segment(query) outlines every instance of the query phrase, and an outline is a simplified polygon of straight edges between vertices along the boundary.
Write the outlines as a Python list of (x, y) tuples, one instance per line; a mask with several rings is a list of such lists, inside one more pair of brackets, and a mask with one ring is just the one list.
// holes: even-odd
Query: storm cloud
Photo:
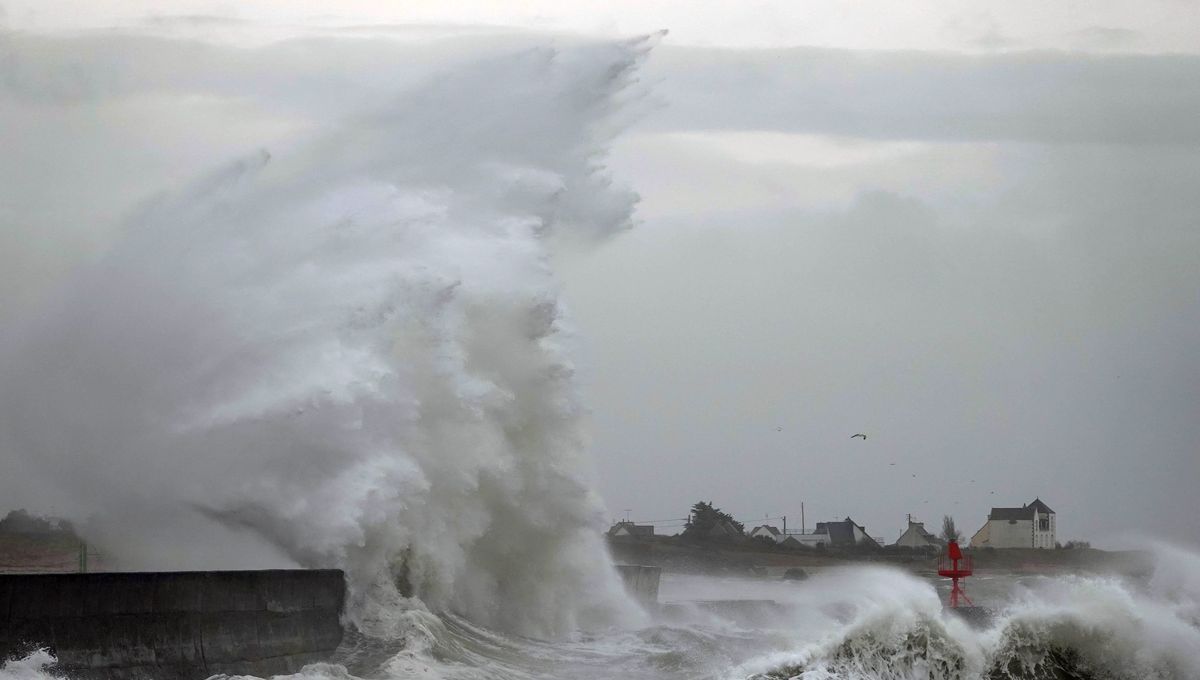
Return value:
[[(908, 512), (928, 521), (949, 513), (972, 532), (993, 505), (1021, 504), (1038, 495), (1060, 514), (1060, 536), (1112, 546), (1146, 534), (1197, 543), (1200, 420), (1200, 295), (1200, 57), (1190, 54), (1116, 52), (1125, 44), (1151, 45), (1143, 30), (1092, 19), (1038, 42), (998, 22), (994, 48), (974, 53), (825, 47), (746, 49), (663, 42), (639, 76), (659, 108), (628, 128), (610, 161), (616, 175), (639, 192), (638, 227), (591, 254), (561, 253), (558, 262), (581, 349), (601, 492), (614, 515), (629, 507), (633, 520), (681, 517), (696, 500), (711, 500), (744, 520), (786, 514), (795, 527), (804, 501), (809, 522), (850, 515), (879, 537), (895, 539)], [(344, 122), (348, 113), (384, 103), (394, 90), (451, 68), (466, 44), (472, 56), (511, 52), (530, 38), (515, 28), (461, 27), (456, 38), (392, 41), (384, 24), (339, 31), (366, 38), (306, 37), (239, 47), (166, 35), (167, 28), (224, 31), (223, 18), (176, 21), (158, 16), (139, 33), (103, 31), (70, 36), (5, 30), (0, 43), (0, 322), (32, 309), (82, 261), (101, 253), (127, 215), (161, 192), (246, 153)]]

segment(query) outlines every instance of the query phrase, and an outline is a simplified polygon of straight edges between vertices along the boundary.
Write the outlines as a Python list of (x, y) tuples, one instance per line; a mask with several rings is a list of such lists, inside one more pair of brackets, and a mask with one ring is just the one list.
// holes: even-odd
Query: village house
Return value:
[(654, 525), (638, 525), (628, 521), (621, 521), (613, 525), (607, 533), (608, 536), (614, 538), (629, 538), (648, 537), (654, 535)]
[(911, 515), (907, 516), (907, 528), (893, 545), (900, 547), (917, 548), (938, 548), (942, 546), (942, 541), (925, 529), (923, 523), (914, 521)]
[(778, 543), (782, 542), (785, 538), (784, 534), (776, 527), (768, 525), (760, 525), (751, 530), (749, 534), (750, 538), (766, 538)]
[(818, 522), (814, 531), (814, 535), (827, 537), (825, 544), (831, 546), (870, 545), (878, 547), (878, 543), (866, 532), (865, 528), (855, 523), (849, 516), (842, 521)]
[(1019, 508), (992, 508), (987, 521), (973, 536), (970, 543), (970, 547), (1017, 548), (1054, 548), (1056, 544), (1056, 513), (1036, 497), (1034, 501)]
[(790, 548), (815, 548), (829, 544), (830, 538), (827, 533), (798, 533), (794, 534), (788, 534), (784, 540), (780, 542), (780, 545)]

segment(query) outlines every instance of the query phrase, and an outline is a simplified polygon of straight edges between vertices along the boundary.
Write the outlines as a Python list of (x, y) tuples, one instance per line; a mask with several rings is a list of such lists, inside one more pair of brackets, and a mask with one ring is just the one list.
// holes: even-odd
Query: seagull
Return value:
[(861, 438), (865, 441), (867, 439), (867, 435), (860, 433), (858, 433), (851, 436), (851, 439), (856, 438)]
[(897, 464), (894, 462), (889, 463), (890, 466), (894, 466)]

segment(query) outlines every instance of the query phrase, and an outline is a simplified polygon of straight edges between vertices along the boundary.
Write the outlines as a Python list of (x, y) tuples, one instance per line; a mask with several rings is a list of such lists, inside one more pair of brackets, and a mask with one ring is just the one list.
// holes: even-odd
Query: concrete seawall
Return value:
[(217, 673), (266, 675), (292, 673), (308, 663), (329, 658), (342, 639), (340, 617), (345, 595), (344, 574), (336, 570), (272, 570), (262, 571), (0, 575), (0, 657), (8, 658), (42, 646), (54, 651), (61, 669), (73, 678), (104, 680), (201, 680)]
[(661, 574), (661, 568), (656, 566), (628, 565), (615, 565), (625, 584), (626, 590), (644, 605), (653, 607), (657, 605)]

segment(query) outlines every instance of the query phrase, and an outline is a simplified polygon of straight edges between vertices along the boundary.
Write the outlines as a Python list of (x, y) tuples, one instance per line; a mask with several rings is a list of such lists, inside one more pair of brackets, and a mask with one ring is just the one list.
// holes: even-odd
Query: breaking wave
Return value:
[[(861, 608), (848, 599), (843, 621), (825, 639), (802, 645), (800, 651), (789, 651), (754, 660), (744, 667), (755, 680), (900, 679), (1085, 680), (1187, 679), (1200, 677), (1200, 619), (1196, 615), (1200, 595), (1195, 574), (1200, 573), (1200, 557), (1178, 548), (1156, 546), (1154, 575), (1146, 583), (1117, 577), (1077, 576), (1042, 578), (1015, 588), (1006, 604), (998, 605), (994, 622), (984, 629), (976, 629), (951, 614), (943, 614), (933, 590), (896, 610)], [(911, 577), (892, 575), (904, 582)]]
[(93, 515), (78, 518), (90, 540), (122, 568), (208, 568), (334, 565), (348, 570), (352, 616), (360, 629), (388, 636), (396, 626), (419, 629), (418, 621), (396, 621), (394, 611), (451, 610), (492, 628), (549, 638), (637, 619), (639, 611), (624, 595), (601, 540), (602, 504), (591, 489), (565, 313), (550, 262), (552, 243), (588, 243), (628, 227), (637, 195), (613, 183), (602, 164), (617, 112), (652, 38), (623, 43), (535, 47), (457, 67), (399, 95), (387, 107), (354, 117), (315, 138), (251, 154), (143, 208), (103, 257), (80, 273), (29, 322), (11, 329), (0, 358), (0, 448), (18, 455), (27, 475)]
[[(690, 604), (679, 617), (652, 622), (624, 595), (599, 535), (602, 506), (590, 487), (582, 415), (570, 358), (570, 328), (551, 265), (553, 248), (601, 239), (628, 226), (637, 196), (614, 184), (603, 168), (604, 153), (652, 38), (624, 43), (534, 48), (464, 63), (321, 135), (247, 155), (142, 209), (108, 250), (24, 323), (6, 323), (0, 353), (0, 449), (20, 457), (30, 484), (95, 514), (76, 518), (89, 539), (122, 568), (209, 568), (337, 565), (350, 580), (347, 642), (335, 662), (305, 667), (296, 680), (370, 678), (505, 679), (549, 678), (720, 679), (1180, 679), (1200, 676), (1200, 557), (1159, 545), (1153, 574), (1143, 581), (1085, 576), (1038, 579), (1006, 595), (991, 626), (981, 630), (945, 613), (930, 582), (883, 569), (845, 569), (793, 584), (750, 584), (772, 606), (744, 618)], [(55, 675), (53, 656), (41, 650), (0, 665), (2, 680), (44, 680)]]
[[(542, 641), (495, 630), (458, 615), (397, 608), (390, 613), (395, 627), (389, 636), (350, 631), (336, 662), (308, 665), (294, 680), (350, 680), (361, 678), (452, 680), (597, 680), (617, 677), (645, 680), (1181, 680), (1200, 678), (1200, 623), (1195, 614), (1200, 595), (1194, 584), (1200, 557), (1175, 548), (1155, 548), (1156, 569), (1148, 579), (1093, 576), (1037, 577), (1027, 582), (1013, 580), (990, 625), (978, 628), (943, 610), (933, 583), (901, 572), (875, 568), (832, 570), (800, 584), (673, 577), (667, 589), (676, 596), (721, 589), (772, 595), (776, 606), (768, 620), (754, 607), (740, 615), (735, 607), (716, 610), (687, 605), (647, 626), (610, 630), (554, 641)], [(53, 658), (41, 651), (9, 662), (0, 671), (2, 680), (47, 680), (53, 672)]]

